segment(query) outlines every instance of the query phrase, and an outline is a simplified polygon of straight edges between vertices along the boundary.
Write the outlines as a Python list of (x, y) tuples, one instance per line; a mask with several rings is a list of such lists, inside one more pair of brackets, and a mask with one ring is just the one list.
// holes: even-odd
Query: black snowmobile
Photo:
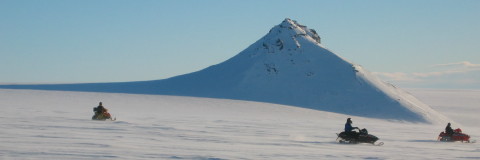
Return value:
[(379, 138), (373, 135), (369, 134), (368, 133), (367, 129), (363, 128), (364, 129), (356, 129), (360, 131), (353, 134), (347, 133), (345, 132), (337, 133), (337, 141), (341, 143), (353, 144), (364, 143), (369, 143), (375, 145), (383, 145), (383, 142), (381, 142), (377, 144), (374, 143), (379, 140)]

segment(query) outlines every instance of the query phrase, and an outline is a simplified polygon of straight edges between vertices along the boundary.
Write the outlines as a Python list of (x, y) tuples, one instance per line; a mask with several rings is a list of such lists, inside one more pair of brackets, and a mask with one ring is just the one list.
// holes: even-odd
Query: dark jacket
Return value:
[(453, 135), (454, 132), (450, 125), (451, 124), (447, 125), (447, 127), (445, 129), (446, 134), (451, 135)]
[(94, 110), (96, 114), (101, 114), (107, 110), (102, 106), (97, 106)]
[(347, 122), (345, 125), (345, 129), (344, 127), (345, 132), (350, 132), (354, 129), (353, 128), (350, 123)]

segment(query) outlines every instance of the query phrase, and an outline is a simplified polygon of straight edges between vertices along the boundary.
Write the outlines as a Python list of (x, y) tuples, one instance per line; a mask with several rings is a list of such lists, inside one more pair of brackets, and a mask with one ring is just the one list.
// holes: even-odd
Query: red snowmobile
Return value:
[(458, 141), (470, 143), (470, 136), (467, 134), (462, 133), (462, 130), (460, 128), (456, 128), (458, 129), (455, 129), (453, 134), (451, 135), (446, 134), (448, 133), (442, 132), (440, 133), (438, 137), (439, 142), (440, 141), (447, 142), (453, 142)]
[(357, 129), (359, 130), (358, 135), (347, 134), (346, 132), (337, 133), (337, 138), (338, 142), (343, 143), (351, 144), (364, 143), (368, 143), (379, 146), (385, 144), (382, 142), (380, 142), (376, 144), (374, 143), (379, 140), (379, 138), (373, 135), (369, 134), (368, 133), (367, 129), (363, 128), (364, 129)]

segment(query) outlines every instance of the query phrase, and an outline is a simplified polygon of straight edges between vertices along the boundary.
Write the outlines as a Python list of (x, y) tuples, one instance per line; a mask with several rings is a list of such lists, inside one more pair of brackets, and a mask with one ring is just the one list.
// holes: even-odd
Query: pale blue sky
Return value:
[[(337, 54), (355, 63), (363, 66), (388, 81), (406, 87), (454, 88), (480, 88), (480, 8), (480, 0), (348, 0), (343, 1), (293, 0), (270, 1), (248, 0), (237, 1), (229, 0), (173, 0), (169, 1), (151, 0), (134, 1), (120, 0), (0, 0), (0, 83), (52, 83), (107, 82), (135, 81), (160, 79), (191, 72), (222, 62), (235, 55), (263, 36), (273, 27), (288, 17), (316, 30), (321, 37), (323, 45)], [(439, 79), (445, 80), (434, 84), (430, 81)]]

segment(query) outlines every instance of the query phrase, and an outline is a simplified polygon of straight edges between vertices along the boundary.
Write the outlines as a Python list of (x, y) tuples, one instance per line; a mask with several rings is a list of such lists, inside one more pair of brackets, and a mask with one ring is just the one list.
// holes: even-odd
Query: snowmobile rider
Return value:
[(99, 120), (103, 120), (111, 118), (110, 114), (109, 114), (107, 109), (103, 106), (102, 101), (101, 103), (100, 101), (98, 106), (93, 108), (93, 110), (95, 113), (95, 115), (91, 118), (94, 119)]
[(346, 123), (345, 125), (344, 132), (348, 135), (354, 137), (356, 139), (358, 139), (359, 135), (359, 133), (352, 130), (355, 129), (360, 129), (357, 127), (352, 127), (351, 123), (352, 124), (353, 123), (351, 119), (352, 118), (348, 118)]
[(454, 131), (451, 127), (451, 123), (448, 123), (445, 129), (445, 133), (450, 136), (452, 136), (454, 133)]
[(96, 108), (96, 110), (94, 109), (96, 115), (102, 114), (107, 111), (107, 109), (103, 107), (103, 106), (102, 102), (99, 102), (99, 104)]

